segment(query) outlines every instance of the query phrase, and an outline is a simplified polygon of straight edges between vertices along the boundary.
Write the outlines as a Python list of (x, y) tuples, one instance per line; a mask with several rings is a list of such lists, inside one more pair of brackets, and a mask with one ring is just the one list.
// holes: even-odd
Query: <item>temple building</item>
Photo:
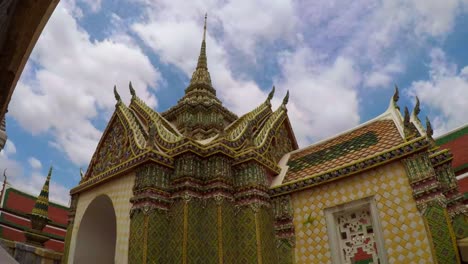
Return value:
[(71, 206), (63, 263), (343, 263), (461, 263), (456, 241), (468, 237), (467, 215), (451, 164), (452, 152), (436, 145), (429, 120), (424, 127), (418, 116), (419, 101), (411, 114), (406, 107), (402, 116), (398, 103), (398, 88), (390, 101), (388, 108), (380, 115), (352, 129), (299, 150), (288, 116), (288, 92), (278, 108), (272, 109), (271, 100), (274, 96), (274, 87), (263, 103), (240, 117), (225, 108), (217, 96), (208, 71), (205, 39), (206, 19), (198, 63), (183, 97), (171, 108), (161, 114), (147, 106), (138, 96), (130, 83), (129, 87), (132, 98), (129, 106), (123, 103), (115, 87), (116, 106), (88, 167), (79, 184), (71, 190)]

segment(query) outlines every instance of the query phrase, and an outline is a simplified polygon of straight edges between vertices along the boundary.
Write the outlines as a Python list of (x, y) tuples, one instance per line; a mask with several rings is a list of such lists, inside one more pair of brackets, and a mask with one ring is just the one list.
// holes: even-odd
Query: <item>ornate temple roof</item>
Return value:
[(289, 91), (285, 97), (283, 103), (273, 112), (271, 108), (271, 101), (273, 97), (275, 88), (271, 91), (265, 101), (249, 112), (239, 117), (223, 107), (221, 102), (216, 96), (216, 90), (212, 87), (211, 80), (207, 66), (206, 49), (206, 16), (202, 43), (197, 65), (189, 85), (185, 90), (185, 94), (174, 107), (161, 114), (154, 110), (138, 97), (131, 83), (129, 89), (132, 96), (130, 105), (126, 106), (122, 101), (115, 86), (116, 108), (104, 132), (91, 160), (90, 164), (79, 185), (70, 192), (75, 193), (123, 172), (139, 164), (150, 161), (158, 163), (169, 168), (174, 168), (174, 159), (178, 156), (190, 152), (202, 157), (219, 154), (231, 157), (236, 164), (251, 160), (255, 160), (263, 165), (273, 176), (279, 173), (278, 161), (284, 153), (298, 148), (297, 143), (288, 118), (286, 105), (289, 97)]
[[(416, 125), (414, 123), (417, 118), (419, 104), (417, 103), (411, 118), (406, 108), (405, 118), (401, 114), (397, 104), (398, 98), (398, 89), (396, 88), (395, 94), (391, 100), (389, 106), (385, 112), (379, 116), (345, 132), (298, 150), (288, 153), (281, 159), (280, 164), (282, 171), (278, 178), (272, 182), (273, 193), (282, 192), (295, 188), (300, 185), (304, 186), (324, 182), (347, 175), (352, 174), (385, 161), (392, 160), (405, 152), (395, 151), (400, 147), (418, 142), (425, 138), (425, 132), (420, 123)], [(417, 147), (428, 144), (419, 142)], [(305, 184), (296, 184), (305, 181), (310, 182)], [(424, 135), (420, 135), (419, 128)]]

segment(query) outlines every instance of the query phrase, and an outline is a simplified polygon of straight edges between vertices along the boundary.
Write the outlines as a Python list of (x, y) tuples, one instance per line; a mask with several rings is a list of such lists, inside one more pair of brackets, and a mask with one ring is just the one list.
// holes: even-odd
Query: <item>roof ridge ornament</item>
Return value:
[(430, 138), (432, 138), (433, 134), (433, 131), (432, 126), (428, 117), (427, 115), (426, 118), (426, 135)]
[(121, 98), (117, 91), (116, 86), (115, 84), (114, 86), (114, 92), (115, 100), (116, 98), (117, 102), (121, 102)]
[(395, 91), (393, 97), (393, 101), (394, 107), (399, 110), (400, 110), (400, 109), (397, 103), (399, 99), (399, 90), (397, 85), (395, 83)]
[(272, 89), (268, 95), (267, 100), (269, 101), (273, 98), (275, 91), (275, 86), (273, 85)]
[(287, 90), (287, 92), (283, 100), (282, 105), (286, 105), (288, 103), (289, 99), (289, 90)]
[(415, 106), (413, 110), (414, 115), (415, 113), (416, 118), (420, 112), (420, 102), (418, 96), (414, 97), (416, 98), (416, 102)]
[(137, 96), (136, 95), (135, 89), (133, 88), (132, 83), (130, 80), (129, 85), (129, 89), (132, 96), (133, 97)]

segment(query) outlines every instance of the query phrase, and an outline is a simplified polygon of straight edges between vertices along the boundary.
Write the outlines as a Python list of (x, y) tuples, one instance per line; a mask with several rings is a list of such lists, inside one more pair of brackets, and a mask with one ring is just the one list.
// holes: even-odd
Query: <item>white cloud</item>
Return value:
[(66, 154), (71, 161), (78, 165), (84, 165), (88, 163), (102, 133), (94, 125), (92, 121), (100, 118), (107, 119), (114, 108), (115, 102), (112, 89), (116, 83), (123, 100), (128, 102), (130, 98), (128, 90), (128, 81), (132, 82), (139, 96), (152, 106), (156, 106), (156, 99), (149, 89), (154, 88), (160, 78), (159, 73), (151, 64), (147, 56), (135, 45), (131, 41), (119, 42), (111, 37), (101, 41), (91, 40), (89, 35), (79, 26), (66, 8), (59, 4), (53, 14), (40, 37), (36, 45), (27, 68), (32, 72), (28, 77), (20, 80), (13, 96), (10, 106), (10, 113), (21, 125), (25, 129), (34, 134), (51, 132), (54, 137), (51, 143)]
[(458, 70), (456, 65), (448, 61), (443, 51), (439, 49), (433, 49), (431, 53), (430, 74), (429, 80), (424, 80), (414, 81), (408, 91), (409, 95), (417, 95), (423, 106), (427, 106), (431, 109), (437, 111), (431, 112), (430, 110), (429, 115), (433, 114), (435, 115), (430, 117), (434, 124), (436, 134), (441, 134), (456, 127), (460, 126), (468, 122), (468, 116), (465, 114), (468, 113), (468, 66)]
[(371, 88), (376, 88), (380, 87), (387, 88), (391, 87), (393, 76), (404, 71), (404, 66), (402, 62), (397, 59), (385, 65), (378, 65), (381, 66), (365, 75), (364, 85)]
[(16, 152), (16, 147), (14, 143), (9, 139), (7, 139), (7, 140), (4, 147), (0, 152), (0, 156), (8, 157), (10, 155), (14, 155)]
[(334, 134), (357, 125), (359, 121), (358, 108), (357, 86), (360, 81), (360, 75), (356, 70), (352, 61), (347, 58), (341, 57), (337, 58), (332, 65), (323, 65), (311, 62), (310, 58), (314, 58), (314, 54), (307, 48), (302, 48), (292, 53), (287, 52), (280, 56), (280, 65), (282, 65), (282, 76), (277, 87), (290, 90), (291, 98), (288, 107), (292, 124), (299, 142), (303, 146), (317, 140)]
[(40, 169), (42, 168), (42, 164), (39, 160), (34, 157), (29, 157), (28, 160), (29, 165), (34, 169)]

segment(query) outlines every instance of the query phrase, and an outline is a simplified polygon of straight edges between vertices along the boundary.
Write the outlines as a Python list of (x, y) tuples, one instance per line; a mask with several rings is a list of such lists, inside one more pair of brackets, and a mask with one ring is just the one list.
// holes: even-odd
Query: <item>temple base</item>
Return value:
[(49, 239), (49, 237), (43, 235), (39, 232), (34, 230), (29, 230), (31, 231), (25, 231), (26, 241), (26, 243), (36, 246), (40, 247), (44, 247), (44, 243), (48, 241)]

